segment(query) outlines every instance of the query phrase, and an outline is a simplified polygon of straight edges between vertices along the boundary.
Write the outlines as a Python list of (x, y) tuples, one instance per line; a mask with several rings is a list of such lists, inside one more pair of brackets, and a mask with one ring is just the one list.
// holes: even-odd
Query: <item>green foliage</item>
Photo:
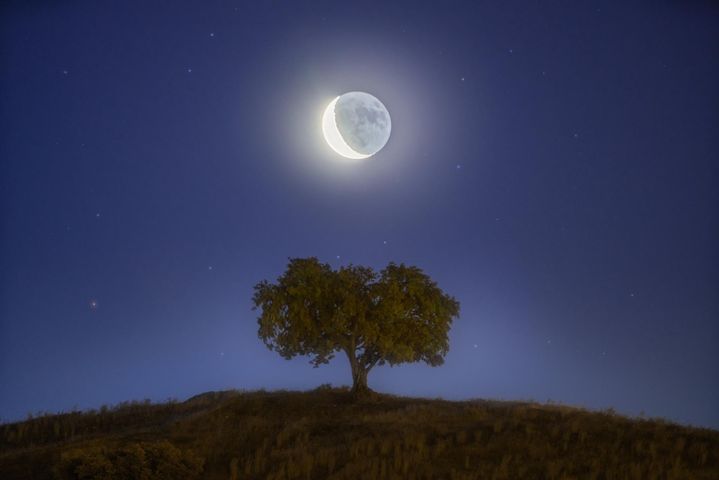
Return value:
[[(165, 404), (133, 404), (100, 412), (74, 413), (75, 438), (56, 437), (52, 427), (63, 415), (36, 417), (28, 421), (0, 426), (0, 479), (9, 480), (30, 478), (40, 480), (137, 478), (150, 480), (163, 478), (250, 479), (444, 479), (467, 480), (490, 479), (618, 479), (707, 480), (719, 478), (719, 431), (680, 426), (662, 420), (630, 419), (608, 412), (592, 412), (563, 406), (516, 402), (478, 401), (454, 402), (378, 395), (370, 400), (359, 401), (347, 390), (324, 387), (308, 392), (215, 392), (194, 397), (186, 402)], [(7, 441), (20, 430), (25, 432), (22, 446)]]
[(432, 366), (441, 365), (448, 350), (448, 333), (453, 319), (459, 316), (459, 303), (452, 297), (446, 294), (419, 268), (391, 263), (378, 273), (367, 267), (352, 265), (335, 270), (313, 258), (290, 260), (286, 272), (273, 283), (262, 281), (255, 286), (254, 307), (261, 310), (258, 335), (268, 347), (288, 359), (298, 355), (309, 355), (315, 367), (330, 361), (338, 350), (347, 353), (352, 370), (354, 387), (366, 387), (366, 374), (376, 365), (423, 361)]

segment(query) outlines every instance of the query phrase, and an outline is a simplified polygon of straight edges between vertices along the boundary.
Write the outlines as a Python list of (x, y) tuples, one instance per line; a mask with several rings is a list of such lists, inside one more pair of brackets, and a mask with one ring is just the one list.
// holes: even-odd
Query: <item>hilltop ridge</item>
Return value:
[(143, 475), (149, 479), (375, 479), (567, 479), (572, 478), (719, 479), (719, 431), (677, 425), (660, 419), (632, 419), (606, 411), (599, 412), (558, 405), (483, 400), (453, 401), (376, 394), (359, 401), (345, 389), (324, 386), (308, 392), (268, 391), (245, 392), (237, 391), (204, 392), (183, 402), (127, 402), (112, 408), (44, 416), (0, 426), (0, 477), (7, 480), (24, 478), (47, 479), (131, 478)]

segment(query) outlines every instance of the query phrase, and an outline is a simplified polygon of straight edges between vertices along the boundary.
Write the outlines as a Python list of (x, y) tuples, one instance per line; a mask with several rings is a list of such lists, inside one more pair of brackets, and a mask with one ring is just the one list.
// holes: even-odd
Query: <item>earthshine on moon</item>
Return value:
[(383, 148), (389, 138), (391, 130), (391, 121), (389, 113), (385, 107), (376, 97), (364, 92), (348, 92), (332, 100), (325, 110), (322, 121), (322, 128), (325, 139), (331, 148), (344, 157), (352, 159), (364, 159), (373, 155)]

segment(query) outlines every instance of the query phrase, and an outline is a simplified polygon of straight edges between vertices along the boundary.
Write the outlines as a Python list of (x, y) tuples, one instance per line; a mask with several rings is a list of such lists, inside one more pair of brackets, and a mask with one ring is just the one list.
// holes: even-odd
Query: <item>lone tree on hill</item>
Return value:
[(448, 350), (448, 332), (453, 319), (459, 316), (459, 302), (445, 293), (419, 268), (391, 263), (378, 273), (367, 267), (349, 265), (335, 270), (313, 257), (304, 259), (290, 259), (287, 269), (273, 284), (263, 280), (254, 287), (254, 309), (261, 309), (258, 335), (269, 349), (276, 351), (287, 360), (297, 355), (310, 355), (314, 367), (328, 363), (337, 351), (343, 351), (348, 357), (352, 372), (353, 392), (359, 394), (369, 392), (366, 375), (376, 365), (423, 361), (432, 366), (441, 365)]

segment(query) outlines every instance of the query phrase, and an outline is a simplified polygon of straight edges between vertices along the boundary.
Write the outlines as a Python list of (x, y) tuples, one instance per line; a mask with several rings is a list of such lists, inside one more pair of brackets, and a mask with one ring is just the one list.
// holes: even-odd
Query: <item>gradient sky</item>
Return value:
[[(452, 329), (445, 365), (434, 369), (423, 364), (376, 368), (369, 376), (370, 387), (383, 392), (454, 399), (478, 397), (554, 401), (719, 428), (719, 9), (709, 1), (636, 2), (317, 2), (144, 2), (3, 2), (0, 18), (0, 417), (7, 422), (34, 412), (86, 408), (133, 399), (182, 398), (215, 389), (309, 389), (323, 383), (351, 384), (348, 361), (340, 355), (329, 365), (313, 370), (304, 357), (286, 361), (259, 342), (251, 298), (254, 283), (281, 275), (289, 257), (315, 256), (336, 266), (354, 263), (380, 268), (390, 261), (418, 265), (461, 302), (462, 312)], [(363, 162), (343, 162), (323, 141), (320, 124), (323, 109), (337, 95), (357, 89), (378, 96), (392, 115), (393, 135), (382, 152)]]

